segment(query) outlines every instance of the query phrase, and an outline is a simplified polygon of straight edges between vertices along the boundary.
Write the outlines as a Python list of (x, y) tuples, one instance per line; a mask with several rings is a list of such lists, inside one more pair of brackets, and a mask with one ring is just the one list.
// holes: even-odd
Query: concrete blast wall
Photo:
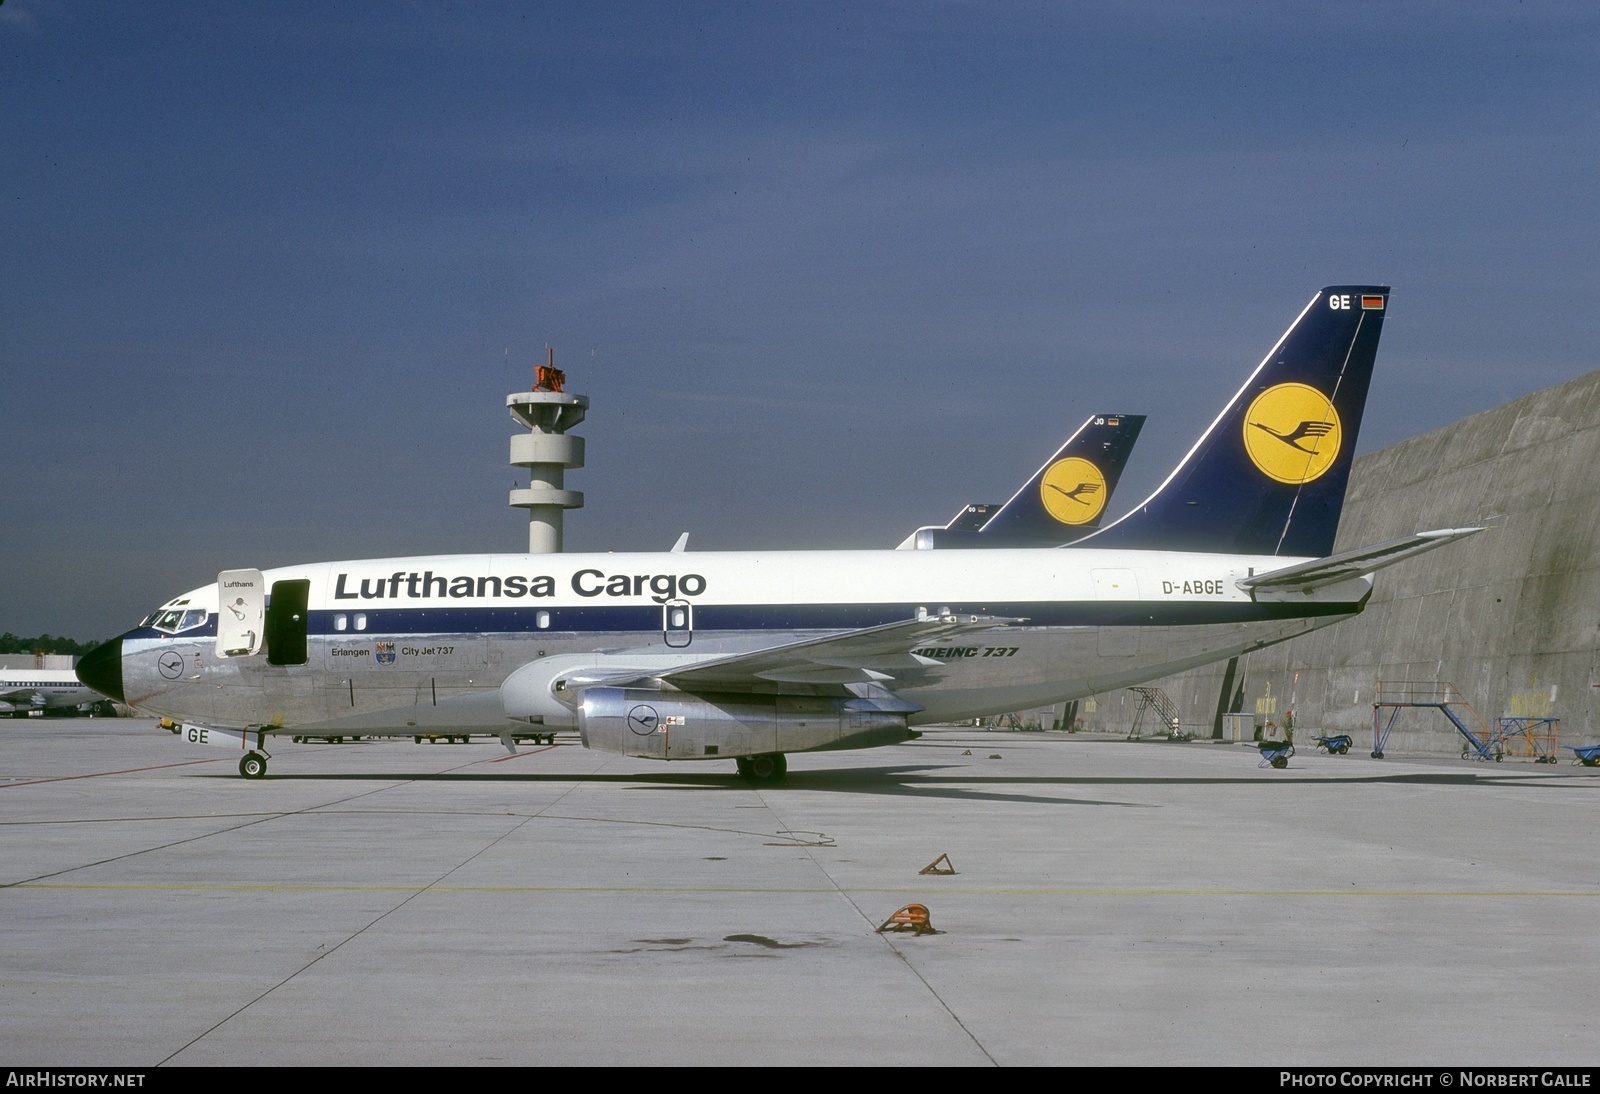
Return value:
[[(1268, 694), (1275, 698), (1278, 724), (1292, 707), (1297, 741), (1308, 742), (1313, 730), (1352, 733), (1362, 754), (1371, 749), (1374, 691), (1379, 680), (1449, 682), (1489, 722), (1502, 715), (1558, 716), (1562, 744), (1600, 743), (1595, 707), (1600, 688), (1597, 666), (1600, 617), (1600, 371), (1366, 456), (1354, 463), (1338, 541), (1340, 551), (1433, 528), (1487, 525), (1489, 531), (1376, 574), (1374, 594), (1362, 616), (1241, 659), (1246, 712)], [(1463, 740), (1438, 710), (1408, 709), (1396, 721), (1386, 752), (1459, 752)], [(1184, 723), (1209, 736), (1225, 667), (1219, 665), (1158, 681), (1180, 705)]]
[(53, 669), (73, 669), (77, 658), (69, 655), (46, 654), (41, 657), (33, 654), (9, 654), (0, 656), (0, 669), (32, 669), (36, 668)]

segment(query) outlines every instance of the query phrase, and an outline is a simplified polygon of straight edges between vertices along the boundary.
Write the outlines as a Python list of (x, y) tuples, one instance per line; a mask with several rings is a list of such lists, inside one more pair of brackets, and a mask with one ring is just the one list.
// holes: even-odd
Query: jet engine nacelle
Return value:
[[(614, 676), (620, 671), (605, 653), (584, 653), (542, 657), (518, 668), (509, 675), (500, 688), (501, 703), (506, 717), (520, 721), (569, 726), (575, 723), (573, 709), (583, 688), (596, 676)], [(672, 669), (702, 659), (703, 655), (652, 655), (630, 656), (626, 669), (641, 676)]]
[(907, 713), (920, 708), (893, 699), (745, 694), (700, 696), (656, 690), (597, 686), (584, 689), (577, 707), (578, 726), (584, 745), (592, 749), (660, 759), (694, 759), (871, 747), (908, 740), (917, 735), (907, 727)]

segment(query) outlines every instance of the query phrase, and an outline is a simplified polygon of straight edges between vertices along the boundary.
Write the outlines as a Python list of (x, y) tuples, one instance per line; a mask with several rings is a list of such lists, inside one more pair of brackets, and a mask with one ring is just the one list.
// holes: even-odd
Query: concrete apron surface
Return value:
[[(570, 738), (508, 757), (497, 742), (276, 744), (266, 780), (239, 779), (233, 752), (188, 746), (143, 719), (0, 722), (0, 1053), (10, 1064), (135, 1067), (194, 1064), (949, 1064), (1566, 1065), (1594, 1063), (1600, 884), (1590, 839), (1600, 782), (1586, 767), (1298, 753), (1279, 771), (1239, 744), (1086, 741), (1066, 735), (937, 728), (915, 743), (860, 752), (792, 756), (785, 784), (752, 788), (725, 762), (661, 764), (586, 751)], [(877, 930), (908, 904), (925, 905), (934, 934)], [(954, 873), (920, 873), (943, 855)]]

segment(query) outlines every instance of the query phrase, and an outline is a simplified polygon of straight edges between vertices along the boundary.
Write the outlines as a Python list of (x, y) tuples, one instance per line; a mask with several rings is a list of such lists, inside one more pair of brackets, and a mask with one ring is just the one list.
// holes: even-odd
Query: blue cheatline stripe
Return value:
[[(913, 619), (919, 607), (948, 608), (957, 615), (992, 615), (1026, 619), (1025, 626), (1182, 626), (1279, 620), (1319, 615), (1351, 614), (1357, 606), (1348, 604), (1299, 605), (1234, 603), (1087, 603), (1013, 602), (1007, 603), (938, 605), (878, 604), (788, 605), (694, 605), (693, 622), (695, 632), (758, 631), (851, 630)], [(334, 637), (358, 638), (366, 634), (587, 632), (657, 632), (663, 628), (660, 605), (585, 606), (562, 608), (364, 608), (369, 620), (365, 631), (332, 631), (331, 612), (311, 612), (312, 632)], [(549, 614), (549, 626), (541, 629), (534, 622), (541, 611)]]
[[(1257, 622), (1350, 614), (1359, 609), (1355, 604), (1208, 603), (1202, 602), (1047, 602), (939, 604), (853, 604), (693, 605), (693, 628), (695, 632), (851, 630), (914, 619), (919, 608), (938, 610), (947, 607), (955, 614), (999, 616), (1024, 619), (1022, 626), (1090, 627), (1187, 626)], [(650, 633), (662, 631), (662, 605), (622, 605), (426, 608), (365, 606), (359, 609), (316, 610), (309, 613), (308, 630), (313, 636), (356, 639), (405, 634), (486, 634), (563, 632)], [(358, 610), (368, 618), (364, 630), (334, 630), (335, 614), (354, 615)], [(169, 639), (173, 637), (146, 627), (124, 634), (126, 639)], [(175, 637), (184, 639), (215, 638), (215, 622)], [(536, 624), (539, 614), (548, 613), (549, 625), (541, 628)]]

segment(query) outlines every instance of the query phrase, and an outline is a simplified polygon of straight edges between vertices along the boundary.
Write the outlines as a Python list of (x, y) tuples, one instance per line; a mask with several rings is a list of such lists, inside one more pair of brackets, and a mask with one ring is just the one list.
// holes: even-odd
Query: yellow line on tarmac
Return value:
[(1600, 890), (1355, 889), (1257, 889), (958, 887), (934, 883), (920, 886), (864, 887), (821, 885), (814, 887), (608, 885), (330, 885), (279, 883), (222, 884), (169, 883), (151, 884), (24, 882), (8, 886), (13, 891), (21, 889), (64, 891), (135, 891), (348, 893), (371, 892), (504, 893), (652, 892), (659, 893), (870, 893), (1011, 896), (1121, 897), (1126, 896), (1238, 898), (1327, 898), (1344, 897), (1387, 898), (1600, 898)]

